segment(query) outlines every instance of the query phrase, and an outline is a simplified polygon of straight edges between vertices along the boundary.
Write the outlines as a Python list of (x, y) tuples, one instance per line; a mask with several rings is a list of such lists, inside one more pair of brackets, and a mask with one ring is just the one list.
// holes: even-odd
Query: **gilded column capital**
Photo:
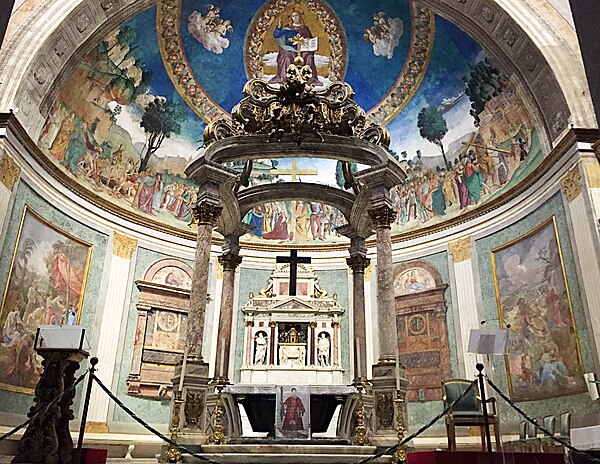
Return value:
[(0, 182), (10, 191), (12, 191), (14, 186), (20, 175), (20, 168), (10, 156), (5, 152), (0, 161)]
[(137, 247), (137, 240), (115, 231), (113, 234), (113, 255), (122, 258), (130, 260), (134, 251)]
[(465, 261), (471, 258), (472, 253), (473, 241), (471, 236), (448, 243), (448, 247), (449, 253), (451, 254), (454, 262), (460, 262)]
[(205, 225), (210, 225), (215, 228), (218, 219), (221, 214), (223, 208), (214, 204), (206, 202), (201, 202), (194, 207), (194, 216), (196, 220), (198, 225), (204, 224)]
[(254, 325), (254, 320), (252, 319), (246, 319), (245, 322), (246, 327), (253, 327)]
[(366, 268), (370, 265), (370, 259), (369, 259), (362, 255), (357, 254), (346, 259), (348, 265), (353, 273), (364, 273)]
[(383, 227), (387, 227), (389, 228), (396, 217), (396, 212), (391, 208), (387, 206), (380, 206), (367, 211), (375, 228)]
[(581, 172), (578, 165), (569, 170), (565, 176), (561, 180), (561, 186), (564, 194), (568, 201), (568, 202), (572, 202), (576, 198), (582, 193), (582, 179)]
[(316, 328), (317, 324), (316, 321), (312, 321), (309, 323), (309, 327), (312, 329)]
[(269, 327), (271, 328), (275, 328), (277, 326), (277, 322), (272, 320), (269, 323)]
[(227, 253), (218, 257), (218, 261), (224, 269), (222, 270), (231, 271), (235, 271), (238, 265), (242, 262), (242, 258), (238, 255), (233, 253)]

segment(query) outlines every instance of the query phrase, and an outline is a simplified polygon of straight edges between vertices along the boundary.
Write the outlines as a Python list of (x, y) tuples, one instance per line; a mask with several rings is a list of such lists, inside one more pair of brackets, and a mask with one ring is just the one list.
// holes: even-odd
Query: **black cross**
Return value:
[(311, 258), (307, 257), (298, 257), (297, 250), (291, 249), (289, 257), (282, 256), (275, 259), (277, 263), (290, 263), (290, 279), (289, 296), (296, 296), (297, 278), (297, 274), (298, 264), (311, 264)]

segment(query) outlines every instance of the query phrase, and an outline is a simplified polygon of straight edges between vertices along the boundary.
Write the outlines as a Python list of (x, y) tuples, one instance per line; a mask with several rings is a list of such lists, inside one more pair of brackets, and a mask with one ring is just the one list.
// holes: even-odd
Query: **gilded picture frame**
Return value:
[(491, 250), (491, 258), (498, 315), (501, 326), (508, 328), (509, 334), (505, 357), (505, 364), (510, 397), (515, 401), (529, 401), (573, 395), (587, 391), (575, 319), (573, 313), (572, 303), (555, 216), (552, 216), (540, 225), (518, 238)]
[(36, 326), (40, 324), (79, 324), (80, 320), (93, 248), (92, 244), (62, 230), (44, 218), (26, 204), (23, 209), (0, 308), (0, 327), (2, 334), (0, 341), (0, 389), (32, 395), (41, 371), (41, 359), (33, 350)]

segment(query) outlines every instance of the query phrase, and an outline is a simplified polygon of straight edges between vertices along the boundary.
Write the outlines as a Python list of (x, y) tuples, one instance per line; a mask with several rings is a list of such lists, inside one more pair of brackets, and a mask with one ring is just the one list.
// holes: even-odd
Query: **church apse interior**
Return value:
[[(84, 355), (98, 358), (97, 371), (77, 386), (56, 412), (42, 414), (50, 437), (35, 459), (35, 423), (0, 441), (0, 462), (62, 462), (76, 444), (83, 413), (86, 448), (106, 451), (108, 462), (194, 462), (190, 452), (218, 462), (276, 462), (305, 463), (411, 462), (410, 454), (448, 448), (476, 452), (492, 442), (478, 423), (458, 422), (459, 414), (441, 414), (452, 400), (446, 384), (460, 379), (496, 402), (490, 412), (495, 453), (545, 453), (569, 462), (591, 462), (532, 427), (518, 409), (568, 443), (599, 449), (600, 411), (596, 378), (600, 379), (600, 230), (600, 144), (593, 85), (578, 24), (566, 0), (210, 0), (22, 0), (14, 2), (0, 51), (0, 436), (25, 421), (35, 400), (61, 393), (88, 368), (89, 359), (73, 361), (69, 379), (49, 387), (43, 374), (54, 362), (40, 351), (38, 326), (83, 328), (90, 345)], [(97, 385), (86, 402), (85, 385), (94, 375), (140, 422)], [(439, 415), (440, 419), (401, 447), (396, 445)], [(479, 362), (485, 375), (484, 392), (476, 382)]]

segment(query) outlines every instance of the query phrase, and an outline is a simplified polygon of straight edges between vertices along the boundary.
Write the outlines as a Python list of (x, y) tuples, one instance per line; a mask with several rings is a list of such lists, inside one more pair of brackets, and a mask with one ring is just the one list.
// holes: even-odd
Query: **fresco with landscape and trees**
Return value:
[(85, 290), (88, 271), (92, 250), (92, 246), (56, 228), (26, 206), (24, 210), (0, 310), (0, 328), (2, 332), (0, 343), (0, 388), (16, 391), (32, 393), (42, 371), (41, 358), (33, 350), (34, 342), (38, 325), (61, 324), (75, 325), (79, 323)]
[[(443, 222), (480, 206), (522, 181), (543, 159), (539, 132), (515, 83), (471, 37), (448, 21), (408, 0), (345, 1), (335, 0), (251, 0), (243, 2), (224, 0), (203, 5), (187, 0), (160, 0), (156, 5), (140, 13), (110, 33), (82, 59), (57, 96), (37, 143), (44, 153), (81, 187), (131, 214), (185, 230), (193, 229), (192, 206), (196, 199), (196, 187), (183, 175), (187, 163), (202, 150), (205, 123), (226, 116), (242, 97), (243, 86), (249, 78), (263, 79), (274, 86), (280, 85), (287, 65), (298, 50), (291, 39), (299, 34), (307, 39), (300, 52), (314, 73), (310, 83), (318, 88), (343, 79), (356, 91), (356, 99), (374, 122), (387, 125), (392, 137), (390, 153), (402, 163), (409, 178), (393, 190), (392, 198), (397, 214), (392, 233), (401, 233)], [(270, 243), (323, 243), (343, 241), (334, 229), (345, 221), (341, 214), (326, 204), (295, 201), (256, 206), (243, 220), (255, 229), (241, 239)], [(265, 159), (255, 162), (249, 184), (289, 181), (320, 183), (343, 188), (340, 164), (331, 159)], [(233, 168), (241, 171), (244, 163), (232, 163)]]

